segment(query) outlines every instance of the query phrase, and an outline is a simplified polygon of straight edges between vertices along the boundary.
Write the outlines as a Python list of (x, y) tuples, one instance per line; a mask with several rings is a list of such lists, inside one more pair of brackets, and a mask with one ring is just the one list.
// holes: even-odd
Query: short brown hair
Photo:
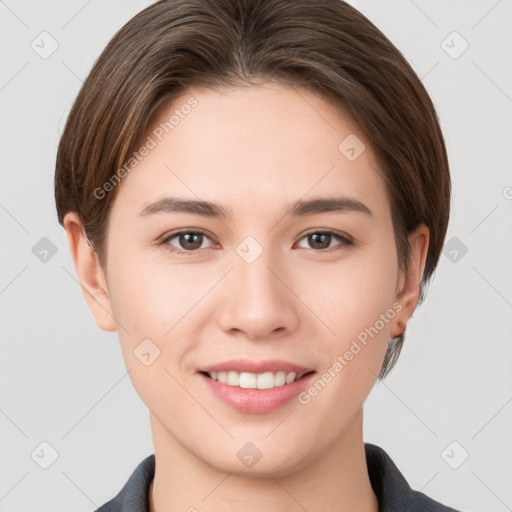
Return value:
[[(121, 168), (137, 143), (150, 129), (150, 121), (163, 103), (192, 87), (214, 87), (249, 84), (265, 81), (309, 89), (351, 117), (368, 139), (379, 164), (379, 171), (386, 181), (391, 207), (398, 258), (402, 269), (407, 269), (409, 250), (407, 235), (423, 222), (430, 230), (430, 241), (420, 291), (420, 302), (440, 256), (449, 218), (451, 187), (446, 149), (434, 106), (419, 78), (397, 48), (361, 13), (342, 0), (161, 0), (139, 13), (119, 30), (97, 60), (74, 102), (58, 147), (55, 178), (55, 194), (59, 224), (69, 210), (77, 212), (102, 267), (106, 264), (106, 237), (109, 213), (116, 190), (99, 200), (94, 192)], [(395, 365), (404, 341), (403, 335), (390, 341), (379, 376), (383, 379)]]

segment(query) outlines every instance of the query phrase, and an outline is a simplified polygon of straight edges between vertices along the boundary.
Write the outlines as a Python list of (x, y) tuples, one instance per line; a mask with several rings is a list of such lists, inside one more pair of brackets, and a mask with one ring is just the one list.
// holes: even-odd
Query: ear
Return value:
[(63, 223), (67, 235), (69, 247), (79, 282), (86, 301), (95, 319), (96, 323), (102, 330), (112, 332), (118, 330), (112, 312), (111, 303), (106, 280), (98, 259), (96, 254), (89, 246), (79, 217), (76, 212), (68, 212), (64, 218)]
[(395, 318), (391, 330), (391, 337), (396, 337), (403, 333), (407, 323), (417, 306), (420, 293), (420, 287), (425, 267), (429, 243), (429, 230), (424, 224), (420, 224), (409, 236), (410, 252), (407, 272), (400, 271), (395, 301), (401, 304), (402, 308)]

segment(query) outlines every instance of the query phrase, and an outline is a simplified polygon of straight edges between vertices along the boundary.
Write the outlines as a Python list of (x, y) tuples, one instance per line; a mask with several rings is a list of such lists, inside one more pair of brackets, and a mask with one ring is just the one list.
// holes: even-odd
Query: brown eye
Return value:
[[(170, 235), (166, 239), (162, 241), (162, 244), (167, 244), (173, 252), (183, 253), (188, 252), (194, 252), (202, 248), (204, 240), (209, 238), (201, 231), (182, 231)], [(176, 239), (176, 243), (172, 243), (170, 242)]]
[(198, 233), (182, 233), (178, 235), (179, 243), (181, 247), (187, 250), (192, 250), (200, 248), (202, 244), (203, 235)]
[[(324, 251), (327, 249), (335, 248), (334, 249), (342, 248), (349, 245), (353, 245), (353, 241), (347, 237), (333, 232), (327, 231), (315, 231), (317, 232), (312, 232), (304, 236), (303, 239), (307, 239), (308, 244), (310, 248), (319, 251)], [(333, 240), (337, 240), (339, 243), (332, 246)]]
[(327, 233), (316, 233), (308, 235), (308, 239), (310, 243), (314, 249), (325, 249), (330, 247), (331, 242), (332, 238), (333, 238), (331, 234)]

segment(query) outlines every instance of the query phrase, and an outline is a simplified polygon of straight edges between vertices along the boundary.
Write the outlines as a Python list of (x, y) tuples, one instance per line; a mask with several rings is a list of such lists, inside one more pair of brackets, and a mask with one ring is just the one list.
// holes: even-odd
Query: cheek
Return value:
[(300, 398), (310, 413), (311, 418), (325, 426), (322, 435), (334, 435), (342, 422), (347, 424), (366, 399), (374, 384), (381, 367), (388, 342), (391, 323), (399, 308), (393, 306), (397, 271), (396, 253), (392, 247), (383, 246), (378, 251), (363, 253), (348, 264), (331, 269), (328, 275), (316, 274), (317, 291), (311, 286), (302, 292), (311, 299), (312, 308), (329, 328), (319, 337), (318, 325), (314, 331), (319, 339), (322, 365), (317, 380)]
[(371, 251), (361, 251), (348, 259), (330, 267), (312, 271), (302, 290), (302, 296), (306, 297), (311, 308), (329, 329), (325, 329), (326, 340), (333, 339), (340, 349), (350, 340), (354, 339), (362, 332), (376, 324), (384, 339), (388, 334), (391, 324), (387, 321), (380, 321), (382, 314), (389, 320), (394, 317), (395, 311), (392, 307), (394, 303), (396, 279), (398, 270), (395, 251), (387, 246), (383, 246)]
[[(162, 389), (167, 389), (176, 400), (181, 400), (182, 390), (171, 375), (184, 375), (190, 372), (190, 357), (199, 347), (202, 329), (212, 316), (210, 308), (205, 309), (212, 286), (222, 274), (218, 268), (201, 271), (201, 265), (181, 264), (170, 264), (160, 253), (155, 259), (155, 251), (132, 250), (125, 255), (115, 251), (115, 246), (111, 246), (112, 261), (120, 261), (109, 271), (109, 289), (111, 293), (111, 304), (118, 327), (119, 340), (127, 369), (138, 393), (146, 403), (158, 402)], [(143, 365), (149, 351), (151, 360), (154, 352), (157, 356), (149, 366)]]
[[(190, 277), (177, 267), (165, 269), (151, 264), (139, 253), (137, 257), (128, 255), (117, 255), (110, 261), (120, 261), (109, 271), (109, 288), (113, 313), (118, 325), (118, 334), (125, 364), (134, 387), (141, 398), (151, 410), (164, 410), (173, 403), (187, 402), (187, 395), (173, 377), (180, 381), (181, 362), (186, 354), (195, 345), (189, 341), (197, 338), (191, 330), (188, 314), (193, 317), (194, 309), (190, 309), (204, 291), (198, 290), (197, 285), (191, 286)], [(207, 288), (207, 284), (203, 284), (202, 288)], [(112, 255), (116, 254), (112, 247)]]
[(117, 259), (120, 263), (112, 269), (109, 281), (109, 287), (111, 291), (111, 302), (115, 318), (126, 327), (130, 332), (134, 332), (138, 335), (152, 335), (164, 340), (164, 335), (180, 320), (208, 288), (208, 284), (197, 278), (197, 274), (189, 271), (184, 271), (184, 266), (174, 265), (162, 266), (153, 262), (139, 253), (137, 257), (123, 256)]

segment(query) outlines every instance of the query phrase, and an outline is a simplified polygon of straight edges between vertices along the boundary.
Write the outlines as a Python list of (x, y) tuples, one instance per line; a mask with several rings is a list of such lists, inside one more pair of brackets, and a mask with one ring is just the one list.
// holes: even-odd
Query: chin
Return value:
[[(271, 477), (281, 477), (286, 476), (300, 470), (307, 465), (311, 457), (304, 454), (298, 453), (296, 448), (290, 447), (288, 451), (283, 447), (278, 451), (272, 448), (267, 447), (260, 450), (254, 444), (250, 442), (241, 443), (237, 440), (236, 448), (232, 449), (228, 447), (224, 450), (209, 454), (207, 457), (200, 457), (209, 466), (213, 469), (220, 472), (241, 477), (249, 477), (261, 479), (267, 479)], [(226, 456), (231, 452), (235, 455), (232, 457)]]

